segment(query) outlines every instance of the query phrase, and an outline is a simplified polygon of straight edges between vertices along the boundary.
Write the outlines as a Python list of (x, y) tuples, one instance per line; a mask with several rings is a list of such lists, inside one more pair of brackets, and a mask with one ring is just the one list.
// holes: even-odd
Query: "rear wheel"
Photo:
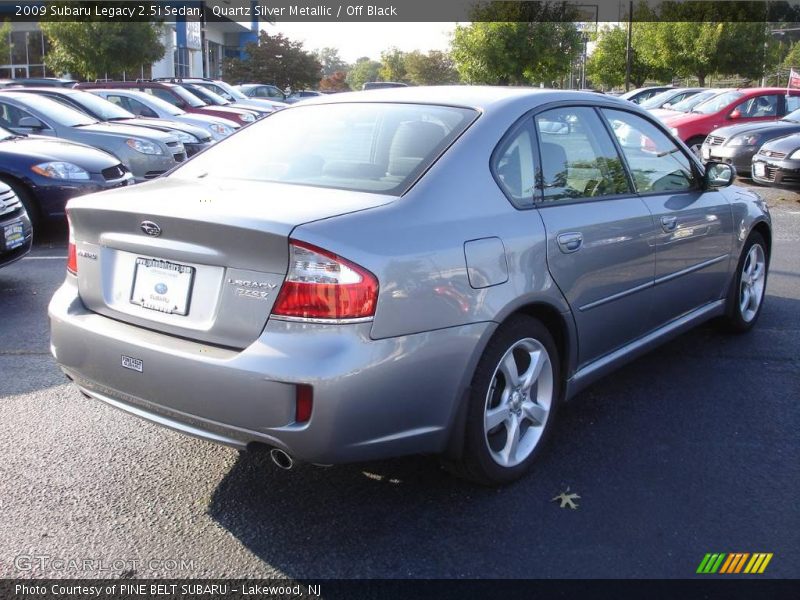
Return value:
[(754, 326), (760, 315), (766, 290), (767, 268), (767, 247), (763, 236), (757, 232), (752, 232), (745, 243), (737, 266), (737, 270), (726, 303), (726, 314), (722, 321), (724, 328), (733, 332), (747, 332)]
[(514, 317), (500, 327), (491, 340), (478, 364), (473, 378), (468, 407), (463, 458), (455, 467), (456, 474), (485, 485), (503, 484), (516, 480), (526, 472), (538, 453), (552, 424), (560, 389), (560, 368), (557, 349), (550, 333), (542, 323), (531, 317), (519, 315)]

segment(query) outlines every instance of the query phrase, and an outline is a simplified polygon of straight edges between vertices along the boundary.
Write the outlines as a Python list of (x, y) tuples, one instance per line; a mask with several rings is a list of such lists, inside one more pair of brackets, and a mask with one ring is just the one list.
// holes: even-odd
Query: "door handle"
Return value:
[(583, 238), (582, 234), (578, 232), (572, 232), (568, 233), (565, 233), (558, 235), (557, 240), (560, 250), (564, 253), (570, 253), (578, 251), (582, 247)]
[(666, 232), (671, 232), (675, 230), (677, 226), (677, 216), (662, 216), (661, 221), (662, 229)]

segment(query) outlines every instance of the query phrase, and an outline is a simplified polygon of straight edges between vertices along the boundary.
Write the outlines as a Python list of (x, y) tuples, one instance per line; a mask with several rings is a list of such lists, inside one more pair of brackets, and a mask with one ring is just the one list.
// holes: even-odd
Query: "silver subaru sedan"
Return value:
[(67, 279), (51, 300), (52, 351), (58, 363), (84, 394), (150, 421), (236, 448), (268, 447), (277, 465), (289, 468), (295, 460), (329, 464), (421, 453), (437, 453), (457, 474), (489, 485), (520, 478), (537, 456), (562, 402), (625, 362), (712, 317), (732, 332), (746, 332), (756, 323), (763, 305), (772, 238), (769, 212), (758, 195), (730, 185), (735, 174), (729, 165), (700, 162), (653, 117), (629, 102), (591, 93), (490, 87), (416, 87), (324, 96), (282, 110), (226, 139), (157, 181), (71, 200), (69, 204), (70, 237)]

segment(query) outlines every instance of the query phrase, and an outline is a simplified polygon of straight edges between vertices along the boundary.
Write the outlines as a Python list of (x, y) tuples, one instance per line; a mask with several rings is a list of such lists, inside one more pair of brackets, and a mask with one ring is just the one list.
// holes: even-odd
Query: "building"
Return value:
[[(166, 49), (164, 57), (154, 65), (143, 65), (138, 73), (125, 73), (127, 79), (158, 77), (220, 77), (224, 58), (243, 57), (245, 45), (258, 39), (258, 21), (246, 23), (227, 20), (199, 21), (178, 17), (165, 23), (165, 31), (162, 41)], [(13, 22), (9, 37), (9, 50), (7, 56), (0, 56), (0, 79), (13, 79), (62, 75), (49, 71), (44, 64), (49, 45), (36, 22)], [(203, 2), (189, 0), (171, 4), (178, 5), (197, 6)], [(3, 16), (6, 11), (0, 10), (0, 20)]]

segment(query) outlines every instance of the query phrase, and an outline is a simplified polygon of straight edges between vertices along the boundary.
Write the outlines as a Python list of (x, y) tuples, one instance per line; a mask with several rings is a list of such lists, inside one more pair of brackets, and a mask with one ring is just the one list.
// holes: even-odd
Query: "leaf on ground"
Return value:
[(552, 497), (551, 502), (560, 501), (560, 508), (566, 508), (577, 509), (579, 505), (574, 502), (576, 499), (580, 499), (580, 496), (576, 493), (570, 493), (570, 488), (568, 487), (566, 491), (562, 492), (553, 498)]

